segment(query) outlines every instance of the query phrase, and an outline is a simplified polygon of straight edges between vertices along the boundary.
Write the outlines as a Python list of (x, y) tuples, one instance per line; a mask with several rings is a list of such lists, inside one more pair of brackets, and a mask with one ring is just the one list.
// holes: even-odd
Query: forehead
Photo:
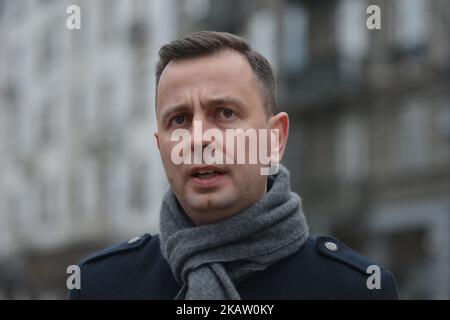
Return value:
[(172, 61), (168, 64), (161, 75), (157, 93), (158, 108), (188, 98), (193, 94), (208, 95), (214, 96), (219, 95), (226, 95), (244, 99), (250, 99), (256, 96), (259, 97), (258, 86), (256, 77), (246, 57), (237, 51), (227, 50), (222, 52), (209, 55)]

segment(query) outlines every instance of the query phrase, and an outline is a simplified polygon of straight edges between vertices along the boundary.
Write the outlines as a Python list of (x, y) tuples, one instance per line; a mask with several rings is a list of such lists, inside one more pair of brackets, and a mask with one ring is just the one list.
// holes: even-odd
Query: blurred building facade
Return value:
[[(0, 297), (15, 297), (32, 289), (33, 297), (60, 295), (55, 286), (64, 286), (66, 265), (88, 251), (135, 234), (157, 231), (157, 213), (165, 182), (156, 149), (152, 151), (151, 136), (153, 125), (153, 69), (159, 45), (182, 34), (202, 29), (228, 31), (246, 37), (254, 48), (262, 52), (272, 63), (278, 78), (280, 109), (288, 112), (291, 120), (290, 136), (284, 161), (290, 170), (293, 189), (302, 196), (305, 212), (314, 234), (332, 234), (394, 272), (398, 280), (401, 298), (450, 299), (450, 43), (450, 2), (443, 0), (278, 0), (198, 0), (68, 1), (63, 5), (50, 1), (0, 1), (0, 205)], [(65, 24), (64, 6), (78, 2), (82, 9), (82, 33), (54, 27)], [(372, 3), (381, 8), (381, 30), (368, 30), (366, 9)], [(60, 283), (48, 270), (60, 273)]]
[[(448, 39), (450, 28), (450, 3), (446, 1), (363, 1), (346, 0), (315, 3), (306, 1), (300, 2), (309, 17), (309, 57), (308, 63), (302, 71), (296, 72), (286, 69), (282, 75), (282, 105), (291, 113), (293, 125), (290, 153), (286, 160), (295, 171), (296, 188), (303, 197), (312, 229), (333, 234), (395, 272), (399, 283), (401, 298), (450, 299), (450, 291), (450, 133), (450, 47)], [(367, 16), (365, 10), (369, 4), (377, 4), (381, 9), (381, 30), (369, 30), (363, 26)]]
[[(149, 1), (144, 0), (128, 1), (107, 0), (97, 1), (76, 1), (9, 0), (0, 2), (0, 205), (0, 298), (42, 298), (65, 297), (66, 266), (78, 262), (80, 258), (107, 245), (148, 232), (156, 232), (160, 202), (166, 183), (153, 135), (155, 127), (154, 110), (154, 67), (159, 46), (175, 37), (176, 23), (172, 1), (161, 0)], [(67, 30), (66, 25), (66, 7), (76, 3), (81, 9), (81, 30)]]

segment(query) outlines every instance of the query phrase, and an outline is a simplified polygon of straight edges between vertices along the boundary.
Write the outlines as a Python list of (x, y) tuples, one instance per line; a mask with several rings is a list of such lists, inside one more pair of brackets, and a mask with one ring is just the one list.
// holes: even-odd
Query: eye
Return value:
[(223, 119), (231, 119), (235, 117), (236, 115), (236, 114), (232, 109), (226, 108), (223, 108), (219, 109), (219, 117)]
[(183, 115), (177, 115), (171, 118), (170, 123), (171, 126), (178, 126), (183, 125), (186, 121), (186, 116), (182, 114)]

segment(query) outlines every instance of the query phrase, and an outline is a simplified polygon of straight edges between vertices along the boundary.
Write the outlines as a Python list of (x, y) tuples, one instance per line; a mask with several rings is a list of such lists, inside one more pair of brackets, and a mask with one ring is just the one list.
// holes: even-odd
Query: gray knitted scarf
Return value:
[(268, 177), (268, 192), (251, 206), (233, 217), (208, 225), (195, 226), (187, 216), (171, 190), (165, 194), (160, 213), (160, 245), (163, 256), (168, 262), (176, 280), (183, 286), (175, 299), (199, 300), (210, 299), (228, 299), (239, 300), (240, 296), (235, 285), (254, 272), (263, 270), (282, 259), (296, 253), (306, 240), (309, 234), (307, 223), (301, 207), (301, 198), (290, 190), (289, 173), (286, 168), (280, 165), (278, 174)]

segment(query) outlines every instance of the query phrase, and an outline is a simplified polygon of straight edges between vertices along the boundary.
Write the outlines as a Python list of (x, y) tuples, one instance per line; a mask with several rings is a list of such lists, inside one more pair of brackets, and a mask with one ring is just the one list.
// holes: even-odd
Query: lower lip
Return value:
[(193, 176), (192, 175), (191, 180), (194, 185), (195, 186), (201, 188), (211, 188), (217, 186), (221, 181), (224, 178), (225, 174), (219, 174), (215, 176), (207, 179), (203, 179)]

